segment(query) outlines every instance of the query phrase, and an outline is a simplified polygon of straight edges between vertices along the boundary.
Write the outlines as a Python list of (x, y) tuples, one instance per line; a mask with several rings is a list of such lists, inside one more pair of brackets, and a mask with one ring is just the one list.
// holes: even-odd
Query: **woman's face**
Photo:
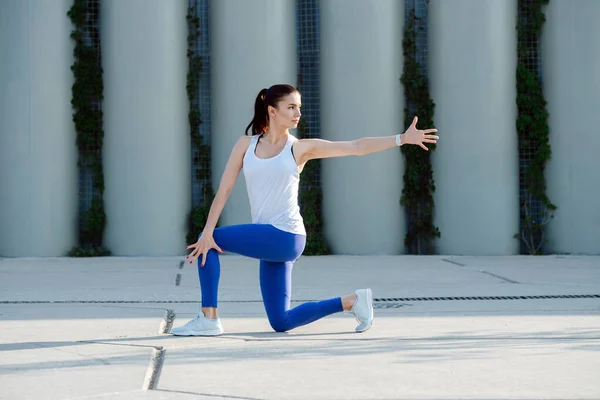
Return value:
[(298, 92), (294, 92), (281, 98), (281, 99), (277, 104), (277, 109), (269, 106), (269, 111), (271, 123), (286, 129), (293, 129), (297, 128), (301, 114), (300, 110), (301, 106), (301, 97)]

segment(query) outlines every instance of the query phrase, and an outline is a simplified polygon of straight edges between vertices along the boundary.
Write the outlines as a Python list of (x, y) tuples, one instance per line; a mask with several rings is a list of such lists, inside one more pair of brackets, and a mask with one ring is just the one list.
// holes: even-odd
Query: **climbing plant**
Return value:
[(542, 84), (538, 68), (539, 42), (543, 25), (546, 19), (542, 9), (545, 5), (549, 4), (549, 0), (518, 0), (519, 17), (517, 22), (518, 42), (518, 59), (516, 75), (517, 85), (517, 100), (518, 114), (516, 124), (519, 147), (519, 160), (526, 165), (521, 174), (521, 231), (514, 236), (521, 239), (522, 252), (530, 254), (540, 254), (546, 241), (545, 226), (552, 218), (556, 206), (551, 202), (546, 193), (545, 166), (551, 157), (547, 105), (542, 89)]
[(189, 119), (191, 142), (194, 149), (194, 156), (192, 161), (193, 169), (193, 179), (202, 183), (201, 204), (191, 210), (188, 219), (188, 232), (186, 238), (188, 244), (196, 242), (198, 235), (205, 226), (214, 195), (211, 180), (211, 168), (210, 147), (206, 145), (199, 128), (202, 122), (199, 106), (199, 83), (202, 70), (202, 59), (197, 50), (200, 33), (200, 22), (197, 12), (196, 2), (190, 1), (187, 16), (188, 33), (187, 42), (188, 71), (186, 88), (189, 102)]
[[(99, 44), (98, 19), (98, 12), (90, 9), (89, 0), (75, 0), (67, 14), (74, 27), (70, 36), (75, 43), (74, 52), (74, 62), (71, 68), (74, 76), (74, 82), (72, 86), (72, 98), (73, 118), (76, 134), (76, 142), (79, 154), (78, 161), (78, 166), (83, 169), (89, 169), (92, 174), (92, 185), (93, 191), (91, 205), (80, 217), (79, 230), (79, 246), (74, 248), (69, 252), (69, 256), (100, 256), (109, 255), (110, 251), (103, 246), (103, 236), (106, 223), (103, 200), (104, 182), (101, 153), (103, 140), (103, 128), (101, 104), (103, 97), (103, 82), (99, 48), (93, 44)], [(86, 33), (91, 44), (86, 44)]]
[[(319, 0), (297, 0), (295, 4), (296, 51), (297, 73), (296, 79), (297, 88), (302, 95), (302, 117), (294, 133), (300, 139), (317, 138), (321, 136), (320, 125), (321, 104), (320, 99), (320, 56), (321, 50), (319, 21), (321, 12)], [(303, 255), (321, 255), (330, 254), (331, 250), (324, 236), (323, 225), (322, 202), (323, 198), (320, 180), (322, 161), (317, 159), (306, 163), (301, 174), (298, 200), (307, 233), (307, 242)]]
[[(311, 160), (305, 164), (304, 168), (301, 174), (301, 183), (299, 191), (299, 201), (307, 235), (307, 243), (303, 254), (308, 255), (324, 255), (332, 253), (326, 241), (323, 233), (322, 216), (322, 191), (318, 179), (321, 164), (319, 160)], [(301, 139), (309, 137), (308, 129), (306, 123), (306, 119), (302, 118), (297, 128), (298, 138)]]
[[(435, 250), (434, 241), (436, 237), (440, 237), (440, 232), (433, 222), (434, 201), (433, 196), (435, 188), (430, 157), (432, 151), (436, 148), (435, 144), (428, 145), (429, 151), (425, 151), (417, 146), (402, 146), (400, 149), (405, 158), (405, 169), (403, 179), (404, 185), (400, 203), (405, 209), (407, 217), (407, 231), (404, 243), (409, 254), (433, 254)], [(415, 15), (415, 11), (412, 7), (404, 28), (403, 45), (404, 64), (402, 76), (400, 80), (404, 87), (406, 105), (404, 109), (404, 126), (409, 126), (416, 114), (419, 119), (418, 125), (420, 129), (434, 128), (433, 120), (435, 105), (430, 96), (427, 79), (416, 57), (417, 53), (416, 39), (420, 31), (424, 29), (423, 20)]]

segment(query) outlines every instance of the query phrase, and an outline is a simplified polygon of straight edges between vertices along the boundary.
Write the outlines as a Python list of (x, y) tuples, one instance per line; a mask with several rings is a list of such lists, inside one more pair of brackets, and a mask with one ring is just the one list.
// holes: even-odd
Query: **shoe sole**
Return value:
[(190, 331), (175, 333), (176, 332), (171, 332), (172, 335), (177, 336), (217, 336), (223, 334), (223, 331), (217, 330), (209, 330), (207, 331)]
[(361, 333), (365, 332), (371, 328), (373, 320), (374, 320), (373, 305), (373, 296), (372, 291), (371, 289), (367, 289), (367, 300), (368, 304), (370, 304), (371, 315), (370, 322), (365, 328), (361, 328), (361, 324), (355, 329), (357, 333)]

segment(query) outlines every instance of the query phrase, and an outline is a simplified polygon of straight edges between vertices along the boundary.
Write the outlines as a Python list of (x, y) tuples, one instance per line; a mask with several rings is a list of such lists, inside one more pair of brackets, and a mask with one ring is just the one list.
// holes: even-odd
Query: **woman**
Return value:
[[(301, 114), (301, 94), (291, 85), (275, 85), (259, 92), (255, 102), (254, 117), (246, 129), (246, 135), (239, 138), (232, 151), (221, 180), (220, 185), (210, 209), (206, 224), (196, 243), (187, 247), (192, 250), (188, 257), (190, 264), (202, 256), (198, 266), (202, 300), (202, 312), (182, 327), (172, 329), (171, 333), (175, 335), (213, 336), (223, 334), (223, 328), (217, 312), (217, 295), (220, 272), (218, 252), (227, 251), (260, 260), (260, 286), (266, 313), (271, 326), (278, 333), (308, 324), (333, 313), (348, 311), (354, 314), (359, 323), (355, 332), (364, 332), (370, 328), (373, 320), (373, 297), (371, 289), (362, 289), (344, 296), (316, 302), (307, 302), (290, 310), (291, 279), (293, 264), (302, 253), (306, 243), (306, 233), (298, 203), (298, 193), (300, 174), (307, 161), (315, 159), (369, 154), (405, 144), (416, 144), (427, 150), (423, 143), (436, 143), (438, 136), (431, 135), (436, 129), (416, 130), (417, 117), (404, 134), (384, 137), (368, 137), (355, 140), (334, 142), (318, 139), (295, 139), (288, 131), (297, 127)], [(253, 223), (215, 228), (216, 224), (241, 169), (246, 181)]]

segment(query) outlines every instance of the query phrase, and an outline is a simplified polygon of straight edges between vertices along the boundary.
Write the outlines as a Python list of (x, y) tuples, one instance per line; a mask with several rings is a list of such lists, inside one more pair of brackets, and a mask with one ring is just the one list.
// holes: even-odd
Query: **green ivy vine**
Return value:
[[(303, 255), (326, 255), (332, 253), (324, 237), (322, 219), (322, 191), (318, 182), (318, 178), (320, 170), (320, 160), (311, 160), (305, 164), (302, 174), (302, 183), (299, 190), (299, 201), (307, 234), (307, 241)], [(308, 138), (309, 136), (305, 118), (301, 118), (297, 131), (299, 139)]]
[(200, 131), (200, 125), (202, 121), (198, 106), (199, 100), (199, 82), (202, 69), (202, 58), (197, 52), (198, 39), (200, 35), (200, 21), (197, 15), (197, 9), (195, 4), (191, 4), (188, 8), (187, 18), (188, 30), (187, 44), (188, 70), (186, 87), (189, 103), (189, 120), (191, 141), (193, 146), (197, 151), (192, 161), (193, 167), (193, 178), (202, 183), (202, 202), (199, 206), (192, 209), (188, 219), (188, 232), (186, 236), (186, 242), (190, 244), (197, 241), (198, 236), (205, 226), (214, 196), (211, 180), (211, 153), (210, 146), (206, 145)]
[(92, 178), (93, 196), (90, 208), (81, 215), (79, 234), (79, 246), (72, 249), (68, 254), (74, 257), (103, 256), (110, 255), (110, 251), (103, 246), (103, 236), (106, 223), (103, 200), (104, 182), (101, 154), (103, 139), (103, 115), (100, 105), (103, 99), (103, 84), (99, 50), (86, 44), (84, 40), (84, 31), (87, 26), (90, 31), (92, 43), (99, 43), (99, 34), (96, 26), (99, 13), (90, 11), (87, 0), (75, 0), (67, 14), (73, 24), (74, 28), (70, 36), (75, 43), (74, 54), (74, 63), (71, 68), (74, 76), (74, 83), (72, 87), (72, 96), (73, 120), (76, 132), (76, 142), (79, 153), (78, 167), (92, 170)]
[[(531, 254), (541, 254), (543, 245), (547, 242), (545, 234), (545, 226), (552, 218), (556, 206), (551, 202), (546, 193), (546, 182), (544, 174), (545, 166), (552, 156), (549, 141), (548, 113), (546, 107), (547, 103), (543, 95), (542, 84), (538, 71), (535, 67), (538, 63), (536, 56), (539, 52), (539, 42), (543, 25), (546, 19), (542, 9), (550, 0), (518, 0), (519, 16), (517, 24), (518, 40), (518, 61), (516, 74), (517, 84), (517, 99), (518, 115), (516, 123), (519, 147), (519, 158), (530, 161), (521, 177), (526, 194), (521, 199), (521, 223), (520, 232), (514, 236), (521, 239), (521, 252)], [(541, 204), (542, 210), (537, 210), (534, 204)]]
[[(407, 232), (404, 241), (408, 254), (435, 254), (435, 238), (440, 237), (440, 232), (433, 222), (434, 201), (433, 196), (435, 189), (432, 167), (430, 159), (431, 152), (436, 149), (436, 144), (428, 145), (430, 151), (426, 152), (417, 146), (403, 146), (399, 148), (405, 157), (404, 186), (400, 203), (405, 209), (407, 217)], [(416, 16), (414, 8), (410, 10), (409, 17), (404, 29), (403, 46), (404, 63), (402, 76), (400, 80), (403, 84), (406, 102), (404, 110), (404, 126), (409, 126), (412, 122), (415, 115), (419, 117), (419, 129), (427, 129), (435, 127), (433, 122), (435, 105), (430, 96), (427, 77), (422, 73), (421, 66), (416, 58), (417, 50), (416, 41), (419, 31), (424, 29), (422, 20)]]

